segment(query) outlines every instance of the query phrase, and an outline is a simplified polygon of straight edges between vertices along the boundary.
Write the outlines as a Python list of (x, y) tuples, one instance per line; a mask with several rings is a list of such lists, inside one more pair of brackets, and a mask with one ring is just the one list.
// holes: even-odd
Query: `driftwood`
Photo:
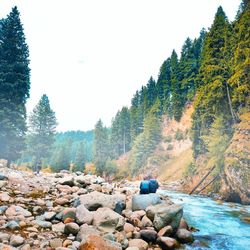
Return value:
[(205, 189), (217, 179), (221, 176), (217, 175), (212, 179), (212, 180), (197, 192), (198, 195), (200, 193)]
[(191, 191), (189, 194), (190, 195), (199, 187), (208, 176), (215, 168), (215, 166), (213, 166), (201, 180)]

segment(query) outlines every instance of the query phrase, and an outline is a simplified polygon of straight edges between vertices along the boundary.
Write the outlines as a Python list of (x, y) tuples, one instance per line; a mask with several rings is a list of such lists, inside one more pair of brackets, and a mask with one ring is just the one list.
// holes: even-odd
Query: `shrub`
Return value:
[(168, 142), (168, 143), (172, 142), (172, 138), (173, 139), (171, 135), (167, 135), (164, 139), (164, 142)]
[(167, 150), (172, 150), (173, 149), (173, 145), (172, 144), (168, 144)]
[(184, 136), (182, 131), (178, 129), (176, 132), (175, 137), (175, 139), (179, 141), (184, 139)]

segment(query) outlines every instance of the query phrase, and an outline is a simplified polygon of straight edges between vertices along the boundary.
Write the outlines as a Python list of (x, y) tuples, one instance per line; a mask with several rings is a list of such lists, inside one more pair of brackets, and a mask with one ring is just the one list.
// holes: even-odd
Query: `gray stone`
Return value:
[(159, 204), (157, 205), (148, 207), (146, 210), (147, 216), (149, 219), (153, 218), (153, 222), (154, 226), (157, 230), (158, 231), (164, 227), (170, 224), (174, 231), (174, 232), (178, 229), (179, 225), (181, 219), (183, 214), (183, 210), (182, 206), (178, 205), (173, 205)]
[(10, 238), (10, 235), (6, 233), (1, 233), (0, 231), (0, 242), (8, 242)]
[(138, 194), (137, 195), (133, 195), (132, 200), (132, 209), (133, 211), (140, 210), (145, 210), (148, 206), (153, 205), (160, 204), (161, 202), (160, 196), (158, 194), (152, 193), (150, 194), (146, 194), (142, 195)]
[(45, 212), (44, 215), (44, 219), (48, 221), (53, 220), (55, 218), (56, 214), (55, 212)]
[(0, 180), (7, 180), (9, 178), (5, 175), (0, 173)]
[(90, 225), (92, 223), (93, 219), (93, 215), (83, 204), (79, 206), (76, 209), (76, 220), (78, 224), (84, 224), (86, 223)]
[(107, 207), (112, 209), (113, 210), (114, 210), (117, 202), (125, 202), (126, 200), (126, 196), (121, 194), (116, 194), (112, 195), (104, 194), (100, 192), (95, 191), (88, 194), (82, 195), (80, 196), (80, 200), (81, 204), (84, 204), (86, 208), (90, 211), (94, 211), (101, 207)]
[(99, 230), (106, 232), (113, 232), (116, 230), (122, 230), (125, 222), (124, 217), (115, 212), (111, 209), (106, 207), (102, 208), (100, 208), (96, 211), (94, 212), (93, 223)]
[(38, 225), (42, 228), (51, 228), (52, 227), (52, 223), (48, 221), (38, 220), (35, 221), (37, 225)]
[(69, 177), (65, 177), (59, 180), (59, 184), (63, 185), (67, 185), (71, 187), (74, 186), (74, 178), (71, 176), (67, 176)]
[(61, 222), (60, 223), (54, 224), (52, 226), (52, 230), (53, 232), (62, 233), (64, 232), (65, 224)]
[(185, 229), (178, 229), (176, 233), (176, 235), (178, 239), (181, 243), (192, 243), (194, 241), (194, 237), (193, 237), (192, 233)]
[(76, 219), (76, 208), (65, 208), (62, 212), (62, 219), (63, 221), (68, 218), (70, 218), (74, 220)]
[(64, 232), (66, 235), (73, 234), (73, 235), (77, 235), (77, 232), (78, 234), (80, 228), (78, 224), (71, 222), (73, 223), (69, 223), (65, 224)]
[(10, 245), (16, 247), (17, 247), (23, 244), (24, 242), (24, 238), (20, 236), (12, 235), (10, 239)]
[(12, 220), (12, 221), (7, 222), (7, 225), (6, 223), (5, 227), (13, 230), (17, 229), (21, 228), (20, 227), (17, 221)]
[(95, 227), (87, 225), (88, 224), (84, 224), (81, 226), (76, 238), (78, 242), (79, 241), (80, 242), (86, 238), (86, 236), (91, 235), (98, 235), (100, 234), (100, 230), (99, 232)]

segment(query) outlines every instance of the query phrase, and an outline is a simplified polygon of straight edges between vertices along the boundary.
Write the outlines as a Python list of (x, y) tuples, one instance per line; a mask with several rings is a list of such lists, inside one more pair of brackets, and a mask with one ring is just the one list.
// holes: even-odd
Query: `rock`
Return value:
[(63, 185), (67, 185), (71, 187), (74, 186), (74, 178), (71, 176), (67, 176), (69, 177), (65, 177), (59, 180), (59, 184)]
[(5, 212), (5, 214), (8, 218), (9, 217), (15, 216), (22, 215), (25, 217), (29, 217), (33, 215), (27, 210), (20, 206), (11, 205)]
[(112, 209), (113, 211), (117, 202), (121, 202), (125, 203), (126, 197), (125, 195), (119, 194), (109, 195), (105, 194), (95, 191), (91, 192), (91, 193), (83, 195), (80, 196), (80, 203), (85, 205), (86, 208), (90, 211), (94, 211), (98, 209), (100, 207), (107, 207)]
[(56, 204), (61, 205), (65, 205), (70, 203), (70, 201), (68, 199), (64, 198), (57, 198), (55, 201)]
[(169, 237), (159, 237), (157, 240), (157, 244), (163, 249), (174, 249), (179, 246), (178, 242), (174, 239)]
[(7, 192), (2, 192), (4, 193), (0, 193), (0, 201), (5, 202), (9, 202), (10, 198), (11, 198), (8, 194)]
[(12, 235), (10, 238), (10, 245), (16, 247), (17, 247), (23, 244), (24, 242), (24, 238), (20, 236)]
[(39, 220), (37, 220), (35, 221), (37, 225), (38, 225), (42, 228), (51, 228), (52, 227), (52, 223), (47, 221)]
[(100, 250), (98, 249), (103, 250), (122, 250), (122, 249), (121, 245), (115, 242), (110, 241), (108, 240), (104, 240), (101, 236), (95, 235), (88, 235), (84, 241), (81, 244), (79, 248), (79, 250)]
[(6, 181), (4, 181), (0, 180), (0, 189), (1, 189), (6, 186), (7, 186), (8, 182)]
[(187, 229), (188, 231), (188, 227), (189, 228), (187, 223), (182, 217), (180, 221), (179, 228), (177, 229)]
[(249, 156), (250, 148), (250, 112), (248, 108), (248, 111), (243, 113), (240, 117), (240, 122), (237, 124), (235, 126), (234, 134), (229, 144), (225, 153), (224, 173), (221, 179), (221, 184), (220, 193), (222, 197), (225, 201), (241, 203), (246, 205), (250, 205), (250, 166), (249, 162), (250, 160)]
[(53, 220), (56, 215), (56, 213), (54, 212), (45, 212), (44, 215), (44, 219), (48, 221)]
[(61, 222), (60, 223), (54, 224), (52, 226), (52, 231), (55, 232), (63, 233), (64, 231), (65, 224)]
[(20, 227), (18, 223), (18, 222), (12, 220), (12, 221), (7, 222), (7, 225), (6, 223), (5, 227), (13, 230), (21, 228)]
[(1, 233), (0, 231), (0, 242), (8, 242), (10, 238), (10, 235), (6, 233)]
[(124, 230), (126, 233), (133, 232), (135, 229), (133, 225), (129, 223), (125, 223), (124, 226)]
[(153, 226), (153, 224), (151, 220), (145, 215), (145, 217), (144, 215), (141, 221), (142, 225), (142, 228), (151, 227)]
[(62, 247), (63, 245), (63, 247), (67, 247), (71, 245), (72, 245), (72, 241), (68, 239), (66, 239), (63, 243)]
[(146, 229), (148, 230), (142, 230), (140, 231), (141, 237), (141, 238), (147, 242), (152, 242), (152, 243), (156, 242), (157, 236), (157, 232), (154, 230), (150, 230)]
[(4, 213), (8, 208), (8, 206), (3, 205), (5, 206), (0, 206), (0, 215)]
[(132, 200), (132, 211), (139, 210), (145, 210), (148, 206), (153, 205), (160, 204), (161, 202), (160, 196), (158, 194), (152, 193), (151, 194), (139, 195), (141, 194), (133, 195)]
[(30, 244), (26, 244), (24, 245), (19, 249), (22, 250), (31, 250), (31, 248)]
[(2, 181), (3, 180), (7, 180), (9, 178), (5, 175), (0, 173), (0, 180)]
[(92, 223), (93, 219), (93, 215), (83, 204), (79, 206), (76, 209), (76, 220), (78, 224), (84, 224), (86, 223), (90, 225)]
[(116, 230), (122, 230), (125, 222), (123, 217), (109, 208), (105, 207), (104, 208), (100, 208), (96, 211), (93, 214), (93, 225), (94, 225), (100, 230), (106, 232), (113, 232)]
[(78, 224), (71, 222), (73, 223), (69, 223), (65, 224), (64, 232), (66, 235), (73, 234), (73, 235), (77, 235), (77, 232), (78, 234), (80, 228)]
[(115, 205), (114, 211), (119, 214), (121, 215), (123, 210), (126, 208), (126, 204), (124, 202), (118, 201)]
[(169, 236), (173, 234), (173, 228), (169, 225), (164, 227), (158, 232), (158, 237), (167, 236)]
[(78, 242), (79, 241), (80, 242), (84, 239), (89, 235), (99, 235), (100, 233), (95, 227), (87, 225), (88, 224), (84, 224), (81, 226), (76, 238)]
[(65, 219), (70, 218), (74, 221), (75, 221), (76, 217), (76, 208), (65, 208), (62, 212), (62, 220), (65, 221)]
[(139, 248), (137, 247), (130, 247), (126, 248), (126, 250), (139, 250)]
[(183, 210), (182, 206), (178, 205), (173, 205), (159, 204), (157, 205), (148, 207), (146, 210), (147, 216), (150, 218), (154, 217), (153, 222), (154, 226), (157, 230), (158, 231), (162, 228), (170, 224), (175, 232), (178, 229), (179, 225), (181, 219), (183, 214)]
[(53, 248), (63, 247), (62, 246), (62, 241), (63, 243), (62, 239), (56, 238), (55, 239), (51, 239), (49, 242), (49, 245)]
[(185, 229), (178, 229), (176, 233), (176, 235), (178, 239), (181, 243), (192, 243), (194, 241), (194, 237), (193, 237), (192, 233)]
[(92, 184), (87, 188), (89, 191), (93, 191), (102, 192), (102, 186), (99, 184)]
[(129, 247), (136, 247), (140, 249), (138, 250), (147, 250), (148, 248), (148, 243), (145, 241), (141, 239), (133, 239), (129, 241)]

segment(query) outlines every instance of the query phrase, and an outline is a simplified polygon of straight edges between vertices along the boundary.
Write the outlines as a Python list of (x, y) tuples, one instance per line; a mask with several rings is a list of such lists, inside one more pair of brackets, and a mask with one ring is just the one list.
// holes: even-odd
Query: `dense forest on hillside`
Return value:
[[(158, 78), (149, 77), (148, 82), (137, 91), (132, 98), (130, 107), (122, 107), (113, 118), (111, 128), (106, 128), (101, 120), (97, 122), (93, 131), (84, 132), (80, 131), (70, 131), (63, 133), (56, 133), (57, 120), (55, 112), (51, 109), (48, 97), (44, 94), (37, 105), (27, 119), (25, 104), (29, 97), (30, 81), (29, 53), (18, 11), (15, 6), (9, 15), (0, 21), (0, 157), (19, 164), (26, 162), (30, 166), (37, 165), (50, 166), (55, 172), (63, 169), (84, 170), (85, 163), (93, 161), (98, 174), (116, 174), (118, 170), (115, 160), (126, 154), (128, 167), (124, 173), (132, 177), (143, 171), (148, 158), (152, 155), (162, 139), (162, 122), (166, 117), (171, 120), (180, 121), (187, 106), (192, 103), (194, 110), (192, 116), (192, 125), (187, 134), (191, 138), (194, 161), (192, 167), (196, 168), (204, 157), (212, 165), (216, 166), (216, 172), (222, 175), (224, 185), (234, 190), (231, 177), (233, 172), (239, 172), (238, 180), (245, 180), (249, 181), (249, 143), (243, 144), (240, 153), (235, 146), (237, 138), (243, 138), (248, 143), (249, 125), (246, 121), (250, 111), (250, 36), (250, 5), (248, 1), (243, 0), (234, 21), (230, 23), (222, 7), (219, 7), (209, 30), (202, 29), (199, 36), (194, 39), (187, 38), (184, 42), (180, 55), (174, 50), (162, 64), (159, 70)], [(176, 133), (177, 141), (184, 136), (180, 133)], [(250, 199), (248, 193), (244, 193), (246, 199)]]

